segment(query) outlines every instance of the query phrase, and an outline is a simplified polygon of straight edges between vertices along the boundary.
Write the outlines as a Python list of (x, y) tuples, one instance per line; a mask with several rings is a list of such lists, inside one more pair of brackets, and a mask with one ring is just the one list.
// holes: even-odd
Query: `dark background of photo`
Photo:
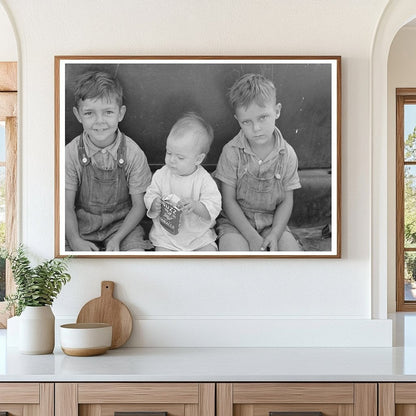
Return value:
[[(250, 64), (234, 63), (220, 64), (204, 63), (200, 64), (172, 63), (161, 64), (137, 63), (124, 63), (120, 60), (115, 63), (66, 63), (65, 68), (65, 137), (66, 144), (82, 132), (82, 127), (73, 114), (72, 109), (74, 105), (73, 91), (75, 79), (82, 73), (92, 70), (104, 71), (119, 78), (124, 90), (124, 103), (127, 108), (125, 118), (120, 124), (120, 130), (137, 142), (144, 152), (153, 171), (163, 165), (166, 141), (170, 128), (183, 113), (190, 111), (197, 112), (214, 127), (214, 142), (203, 165), (210, 171), (214, 170), (223, 146), (238, 133), (239, 127), (228, 102), (227, 93), (234, 82), (244, 73), (260, 73), (275, 82), (277, 101), (282, 104), (281, 116), (276, 123), (287, 142), (292, 145), (298, 157), (302, 189), (295, 191), (295, 202), (290, 224), (295, 227), (322, 227), (331, 223), (331, 93), (331, 63), (302, 63)], [(312, 250), (325, 250), (317, 247)]]

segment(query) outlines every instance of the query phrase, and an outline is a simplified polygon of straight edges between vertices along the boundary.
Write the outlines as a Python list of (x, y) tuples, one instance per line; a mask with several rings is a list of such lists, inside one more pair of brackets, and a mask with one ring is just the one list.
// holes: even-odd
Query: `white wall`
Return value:
[(371, 223), (370, 56), (374, 34), (387, 0), (299, 0), (292, 2), (281, 0), (244, 1), (240, 0), (166, 0), (162, 3), (149, 0), (89, 0), (0, 0), (9, 8), (21, 41), (20, 115), (21, 197), (21, 240), (37, 255), (50, 258), (54, 252), (54, 55), (307, 55), (342, 55), (342, 259), (114, 259), (72, 259), (72, 280), (55, 303), (54, 310), (60, 320), (72, 320), (86, 301), (99, 295), (100, 280), (116, 281), (116, 296), (126, 303), (137, 320), (135, 334), (129, 345), (387, 345), (391, 342), (390, 324), (386, 319), (387, 306), (386, 297), (378, 298), (377, 319), (372, 320)]
[(389, 216), (389, 227), (388, 231), (389, 251), (388, 278), (389, 286), (388, 307), (389, 311), (394, 312), (396, 307), (395, 298), (396, 293), (395, 282), (395, 269), (396, 265), (395, 258), (395, 197), (396, 187), (395, 178), (396, 156), (396, 121), (395, 117), (396, 113), (396, 88), (416, 87), (416, 26), (412, 26), (402, 28), (395, 37), (390, 48), (388, 67), (388, 145), (387, 151), (388, 155), (387, 175), (389, 179), (388, 184), (389, 204), (388, 208)]
[(12, 25), (10, 20), (4, 8), (0, 6), (0, 61), (18, 61), (18, 54), (16, 40)]

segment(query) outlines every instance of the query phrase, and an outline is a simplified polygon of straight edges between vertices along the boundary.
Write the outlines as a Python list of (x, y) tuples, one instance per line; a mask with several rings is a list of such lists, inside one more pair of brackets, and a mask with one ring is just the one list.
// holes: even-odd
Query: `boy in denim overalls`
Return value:
[(287, 227), (293, 206), (293, 190), (301, 187), (297, 171), (298, 167), (297, 157), (293, 149), (284, 139), (275, 125), (281, 110), (281, 104), (276, 102), (276, 91), (272, 82), (258, 74), (245, 74), (233, 84), (229, 93), (229, 98), (241, 130), (233, 139), (224, 146), (214, 176), (220, 181), (223, 204), (223, 212), (218, 221), (219, 249), (225, 251), (299, 251), (301, 248)]
[(134, 141), (118, 130), (118, 123), (123, 120), (126, 110), (123, 104), (123, 93), (121, 85), (117, 79), (104, 72), (87, 72), (79, 77), (75, 86), (75, 105), (73, 109), (74, 115), (83, 127), (83, 133), (68, 144), (65, 150), (65, 213), (66, 249), (70, 251), (142, 251), (150, 245), (145, 239), (143, 230), (139, 223), (145, 214), (144, 193), (151, 180), (151, 174), (145, 154)]

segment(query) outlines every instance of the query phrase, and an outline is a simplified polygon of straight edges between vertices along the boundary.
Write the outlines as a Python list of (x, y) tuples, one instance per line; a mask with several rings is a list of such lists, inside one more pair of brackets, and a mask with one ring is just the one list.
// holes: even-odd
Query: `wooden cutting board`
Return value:
[(132, 317), (127, 307), (120, 301), (113, 297), (113, 293), (115, 284), (111, 281), (103, 281), (101, 284), (101, 296), (90, 301), (85, 304), (80, 311), (77, 318), (77, 323), (107, 323), (112, 325), (112, 340), (111, 349), (117, 348), (121, 346), (127, 341), (131, 334), (132, 330)]

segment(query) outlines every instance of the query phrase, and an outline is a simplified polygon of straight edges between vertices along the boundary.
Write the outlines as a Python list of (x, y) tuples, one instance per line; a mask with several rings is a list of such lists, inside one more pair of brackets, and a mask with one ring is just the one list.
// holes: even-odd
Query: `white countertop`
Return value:
[(6, 346), (6, 330), (0, 330), (0, 381), (73, 382), (217, 382), (254, 382), (329, 381), (374, 382), (416, 381), (416, 335), (416, 314), (396, 315), (393, 319), (395, 347), (383, 348), (121, 348), (107, 351), (104, 355), (89, 357), (74, 357), (65, 355), (58, 344), (53, 354), (45, 355), (28, 355), (20, 354), (16, 347)]
[(60, 349), (55, 349), (54, 354), (44, 355), (22, 355), (14, 348), (7, 348), (0, 361), (0, 381), (81, 382), (97, 381), (154, 382), (176, 381), (184, 382), (289, 381), (416, 381), (416, 348), (394, 347), (396, 348), (120, 348), (95, 357), (73, 357), (65, 355)]

